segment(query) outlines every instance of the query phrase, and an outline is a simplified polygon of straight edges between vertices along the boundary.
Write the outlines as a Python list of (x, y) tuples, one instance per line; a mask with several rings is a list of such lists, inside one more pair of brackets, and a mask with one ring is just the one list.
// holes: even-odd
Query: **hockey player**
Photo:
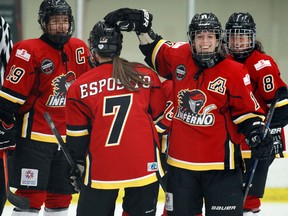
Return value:
[(44, 216), (63, 216), (68, 215), (68, 209), (74, 190), (70, 183), (70, 167), (62, 152), (58, 147), (57, 142), (43, 116), (44, 111), (49, 112), (64, 139), (66, 134), (65, 113), (65, 105), (67, 89), (75, 80), (79, 76), (89, 69), (87, 58), (89, 54), (88, 46), (82, 40), (71, 38), (74, 31), (74, 22), (71, 8), (65, 0), (46, 0), (41, 3), (39, 10), (39, 23), (44, 33), (40, 38), (30, 39), (21, 41), (14, 45), (7, 68), (7, 74), (0, 92), (0, 108), (1, 130), (5, 130), (5, 133), (0, 133), (0, 140), (8, 145), (13, 145), (17, 135), (17, 146), (11, 160), (11, 171), (10, 186), (17, 188), (16, 194), (30, 199), (30, 209), (24, 209), (14, 208), (12, 216), (37, 216), (42, 205), (45, 205)]
[[(11, 51), (13, 46), (13, 42), (11, 38), (10, 27), (3, 17), (0, 17), (0, 87), (1, 87), (7, 64), (8, 60), (9, 60)], [(6, 199), (5, 183), (4, 172), (3, 161), (4, 160), (0, 159), (0, 215), (2, 214)], [(3, 143), (0, 139), (0, 158), (2, 158), (2, 155), (3, 149), (8, 150), (13, 150), (15, 145), (15, 143), (9, 143), (7, 144)], [(4, 132), (3, 131), (3, 125), (0, 125), (0, 133)]]
[(172, 77), (174, 84), (174, 106), (175, 112), (172, 122), (172, 127), (167, 161), (169, 165), (168, 173), (166, 199), (165, 207), (168, 215), (202, 215), (202, 207), (204, 198), (206, 216), (243, 216), (242, 163), (240, 144), (241, 133), (245, 134), (254, 157), (260, 159), (268, 159), (272, 151), (271, 134), (262, 137), (264, 113), (255, 99), (251, 90), (250, 81), (247, 69), (241, 64), (225, 58), (224, 49), (221, 45), (222, 40), (221, 36), (222, 30), (221, 25), (216, 16), (211, 13), (196, 14), (192, 19), (188, 31), (189, 43), (185, 42), (172, 43), (163, 39), (151, 30), (152, 15), (144, 10), (122, 8), (110, 13), (104, 18), (106, 22), (112, 24), (118, 22), (121, 29), (125, 31), (136, 30), (140, 43), (140, 48), (145, 57), (145, 61), (163, 77)]
[[(271, 104), (275, 98), (275, 95), (278, 89), (282, 87), (287, 88), (285, 82), (281, 79), (279, 70), (277, 65), (271, 56), (265, 54), (261, 43), (256, 38), (256, 25), (251, 14), (250, 13), (233, 13), (229, 18), (226, 24), (226, 37), (228, 52), (233, 59), (245, 65), (248, 69), (251, 80), (252, 90), (256, 98), (263, 110), (267, 113)], [(261, 215), (259, 214), (261, 203), (260, 198), (262, 198), (264, 194), (265, 186), (269, 167), (275, 157), (273, 154), (268, 160), (259, 160), (257, 168), (244, 206), (244, 216)], [(270, 127), (273, 138), (275, 154), (279, 157), (287, 156), (285, 145), (284, 132), (287, 133), (288, 113), (288, 99), (286, 94), (277, 102), (276, 106)], [(251, 159), (251, 152), (249, 146), (243, 141), (242, 151), (246, 166), (246, 170), (243, 181), (246, 183), (255, 160)]]
[(82, 76), (70, 87), (67, 97), (67, 147), (75, 161), (79, 163), (85, 159), (86, 165), (84, 184), (81, 189), (77, 209), (77, 216), (107, 216), (114, 215), (115, 205), (119, 189), (124, 188), (125, 194), (123, 200), (123, 216), (142, 216), (155, 215), (159, 188), (158, 177), (163, 174), (159, 157), (159, 140), (154, 124), (163, 114), (166, 102), (158, 75), (148, 67), (138, 63), (132, 63), (120, 58), (122, 46), (122, 34), (117, 26), (110, 26), (100, 21), (94, 25), (89, 37), (90, 50), (94, 58), (98, 61), (99, 65)]

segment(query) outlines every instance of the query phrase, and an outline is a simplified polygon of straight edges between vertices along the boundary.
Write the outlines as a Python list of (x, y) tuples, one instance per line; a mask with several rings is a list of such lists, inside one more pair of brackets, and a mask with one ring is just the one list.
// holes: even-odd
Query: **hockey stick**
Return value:
[[(74, 161), (69, 153), (69, 152), (62, 138), (53, 121), (49, 113), (47, 112), (44, 113), (44, 118), (45, 118), (49, 126), (56, 138), (61, 149), (64, 154), (64, 155), (71, 167), (73, 171), (74, 171), (80, 174), (82, 173)], [(80, 182), (82, 182), (83, 181), (78, 181), (77, 184), (79, 189), (81, 186)]]
[(30, 201), (29, 199), (25, 197), (19, 196), (13, 193), (10, 189), (8, 171), (8, 161), (7, 154), (6, 150), (3, 150), (3, 165), (4, 169), (5, 183), (6, 195), (9, 202), (13, 205), (21, 209), (28, 209), (30, 205)]
[[(274, 100), (269, 109), (266, 117), (264, 122), (265, 126), (263, 133), (263, 139), (265, 138), (269, 130), (270, 124), (275, 110), (276, 104), (283, 95), (287, 95), (287, 88), (285, 87), (281, 87), (276, 91)], [(251, 185), (258, 163), (259, 159), (255, 159), (250, 175), (245, 184), (244, 187), (243, 206), (244, 206), (248, 193), (250, 189)]]
[(53, 121), (49, 113), (47, 112), (44, 113), (44, 118), (45, 118), (49, 126), (56, 138), (58, 142), (58, 143), (62, 150), (68, 162), (73, 169), (75, 168), (76, 170), (78, 169), (77, 165), (76, 165), (68, 151), (62, 138)]

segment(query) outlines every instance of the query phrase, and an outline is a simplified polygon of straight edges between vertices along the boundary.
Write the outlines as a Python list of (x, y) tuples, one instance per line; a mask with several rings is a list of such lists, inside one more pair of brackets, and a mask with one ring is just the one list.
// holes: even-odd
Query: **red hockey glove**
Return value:
[(0, 150), (14, 150), (16, 145), (16, 136), (17, 132), (14, 119), (12, 115), (9, 113), (2, 111), (0, 113)]
[(109, 13), (104, 17), (105, 22), (111, 25), (113, 25), (118, 24), (121, 31), (134, 31), (142, 33), (145, 33), (149, 31), (152, 25), (153, 15), (148, 12), (149, 11), (143, 10), (134, 9), (126, 8), (123, 8), (116, 10)]

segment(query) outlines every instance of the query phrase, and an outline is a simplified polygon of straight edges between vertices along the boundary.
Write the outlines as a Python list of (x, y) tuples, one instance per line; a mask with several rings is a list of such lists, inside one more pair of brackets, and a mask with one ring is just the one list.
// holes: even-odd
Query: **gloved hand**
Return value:
[(70, 182), (74, 188), (75, 192), (79, 193), (81, 189), (81, 187), (83, 184), (83, 179), (84, 165), (82, 164), (77, 164), (78, 169), (76, 169), (72, 168), (70, 172)]
[(264, 126), (264, 122), (254, 122), (252, 126), (248, 128), (245, 132), (246, 141), (247, 143), (251, 148), (252, 154), (252, 158), (259, 159), (259, 160), (268, 159), (271, 155), (273, 151), (273, 140), (272, 135), (271, 135), (269, 130), (268, 130), (266, 135), (263, 139)]
[(111, 25), (116, 25), (117, 23), (121, 31), (134, 31), (142, 33), (146, 33), (150, 30), (152, 25), (153, 15), (148, 12), (149, 11), (143, 10), (126, 8), (123, 8), (116, 10), (109, 13), (104, 17), (105, 22)]
[(15, 125), (15, 121), (12, 115), (11, 114), (4, 111), (1, 111), (0, 114), (0, 150), (14, 150), (16, 145), (16, 138), (17, 130)]
[(270, 131), (273, 138), (273, 144), (275, 155), (278, 155), (278, 153), (280, 157), (284, 157), (283, 152), (284, 148), (282, 139), (281, 134), (282, 127), (274, 127), (276, 128), (271, 128)]

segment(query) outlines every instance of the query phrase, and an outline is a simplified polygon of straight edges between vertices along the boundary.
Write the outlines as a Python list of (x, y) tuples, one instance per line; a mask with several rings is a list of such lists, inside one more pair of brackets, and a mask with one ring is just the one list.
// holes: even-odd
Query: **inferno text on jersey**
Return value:
[[(178, 93), (178, 107), (177, 112), (175, 116), (175, 118), (180, 120), (190, 125), (206, 126), (210, 126), (214, 124), (215, 117), (212, 113), (208, 113), (212, 110), (216, 109), (216, 105), (215, 104), (211, 104), (205, 107), (204, 106), (206, 101), (206, 97), (204, 93), (202, 91), (198, 90), (183, 90)], [(204, 110), (201, 112), (199, 111)]]

